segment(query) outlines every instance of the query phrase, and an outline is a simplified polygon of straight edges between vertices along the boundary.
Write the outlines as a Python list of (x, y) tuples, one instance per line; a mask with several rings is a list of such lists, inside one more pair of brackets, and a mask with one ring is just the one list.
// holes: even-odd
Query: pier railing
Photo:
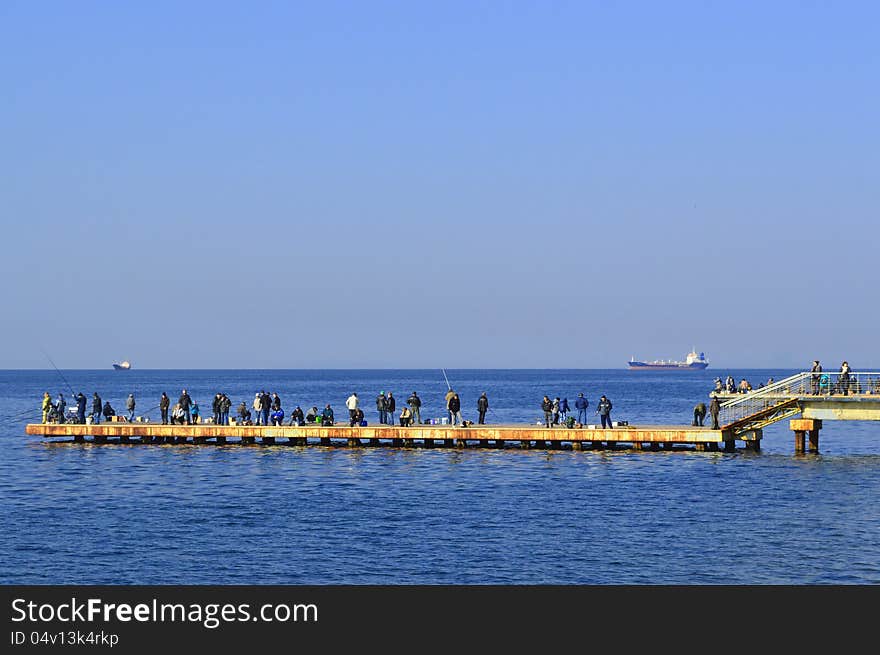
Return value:
[(821, 397), (844, 396), (880, 395), (880, 372), (851, 372), (847, 375), (837, 372), (826, 372), (816, 373), (807, 371), (799, 373), (764, 387), (745, 393), (721, 403), (719, 421), (723, 427), (740, 431), (762, 427), (797, 413), (799, 409), (795, 401), (815, 396)]

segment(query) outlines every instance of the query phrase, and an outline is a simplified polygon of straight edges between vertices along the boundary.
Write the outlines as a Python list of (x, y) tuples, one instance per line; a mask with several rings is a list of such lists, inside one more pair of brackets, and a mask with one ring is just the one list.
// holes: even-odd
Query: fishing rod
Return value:
[(48, 360), (53, 367), (68, 387), (72, 396), (75, 396), (76, 394), (70, 384), (60, 371), (46, 351), (41, 348), (41, 350)]
[(448, 388), (448, 390), (451, 390), (451, 386), (449, 382), (448, 378), (446, 374), (445, 369), (441, 369), (442, 372)]

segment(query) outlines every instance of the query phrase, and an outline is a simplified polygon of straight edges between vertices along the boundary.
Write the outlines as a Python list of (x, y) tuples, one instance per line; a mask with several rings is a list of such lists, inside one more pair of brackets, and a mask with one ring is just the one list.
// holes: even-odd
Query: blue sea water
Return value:
[[(825, 422), (819, 455), (796, 455), (786, 422), (765, 430), (762, 453), (520, 450), (256, 446), (106, 445), (55, 443), (24, 435), (25, 423), (38, 421), (41, 392), (97, 391), (120, 411), (129, 392), (138, 398), (138, 412), (157, 418), (158, 397), (164, 389), (173, 400), (185, 386), (206, 411), (216, 390), (226, 392), (236, 405), (262, 389), (279, 392), (286, 409), (331, 403), (338, 412), (352, 390), (359, 393), (369, 421), (376, 421), (373, 401), (379, 390), (393, 391), (399, 406), (414, 389), (423, 398), (423, 417), (440, 417), (446, 385), (441, 370), (61, 371), (0, 371), (0, 505), (3, 519), (0, 537), (0, 584), (847, 584), (880, 582), (880, 427), (870, 423)], [(591, 401), (591, 413), (603, 392), (614, 402), (614, 418), (635, 424), (689, 424), (694, 403), (706, 399), (715, 375), (749, 379), (753, 384), (794, 373), (786, 370), (633, 372), (625, 370), (446, 370), (451, 384), (462, 397), (465, 418), (475, 418), (476, 397), (485, 390), (490, 398), (489, 422), (537, 422), (543, 394), (573, 399), (582, 390)]]

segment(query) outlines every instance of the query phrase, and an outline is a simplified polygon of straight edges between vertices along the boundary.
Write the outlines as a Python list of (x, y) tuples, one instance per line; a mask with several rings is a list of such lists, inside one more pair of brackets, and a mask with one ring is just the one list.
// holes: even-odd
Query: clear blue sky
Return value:
[(0, 343), (0, 368), (44, 368), (43, 347), (61, 368), (104, 368), (124, 357), (140, 368), (337, 367), (622, 367), (629, 358), (682, 357), (694, 345), (718, 367), (838, 365), (845, 357), (856, 370), (880, 363), (877, 353), (880, 178), (880, 2), (862, 2), (14, 2), (0, 2), (0, 189), (5, 291)]

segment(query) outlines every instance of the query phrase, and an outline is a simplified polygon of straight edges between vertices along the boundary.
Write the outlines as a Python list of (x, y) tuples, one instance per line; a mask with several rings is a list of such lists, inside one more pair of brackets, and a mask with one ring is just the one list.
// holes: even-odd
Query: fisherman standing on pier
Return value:
[(56, 419), (58, 423), (65, 423), (66, 402), (63, 396), (63, 393), (59, 392), (58, 396), (54, 405), (55, 415), (56, 413)]
[(136, 404), (135, 399), (133, 393), (130, 393), (126, 401), (126, 408), (129, 413), (128, 421), (133, 422)]
[(452, 397), (449, 401), (448, 410), (452, 419), (451, 425), (457, 425), (463, 422), (461, 411), (461, 401), (458, 394), (454, 393)]
[(269, 425), (269, 418), (271, 403), (271, 398), (268, 392), (261, 391), (260, 400), (260, 412), (262, 425), (267, 426)]
[(353, 392), (348, 398), (345, 403), (347, 408), (349, 412), (350, 422), (350, 426), (355, 426), (357, 418), (357, 411), (359, 407), (359, 400), (357, 394)]
[(170, 399), (163, 390), (160, 400), (159, 405), (161, 417), (161, 423), (164, 425), (168, 424), (169, 416)]
[(102, 400), (96, 391), (93, 395), (92, 412), (92, 420), (93, 424), (99, 424), (103, 407)]
[(541, 406), (544, 416), (545, 424), (547, 428), (552, 428), (552, 413), (553, 403), (546, 394), (543, 398)]
[(213, 422), (218, 425), (222, 425), (221, 408), (220, 410), (221, 399), (221, 395), (218, 391), (213, 399), (212, 404)]
[(376, 406), (379, 417), (379, 423), (383, 425), (386, 423), (386, 419), (387, 415), (386, 410), (386, 399), (383, 391), (380, 392), (376, 399)]
[(393, 396), (390, 390), (386, 396), (386, 421), (388, 425), (394, 425), (394, 416), (396, 409), (396, 400)]
[(420, 415), (421, 400), (418, 396), (414, 390), (411, 395), (407, 400), (407, 404), (408, 404), (411, 410), (413, 419), (416, 424), (421, 424), (422, 422)]
[(711, 429), (716, 430), (720, 429), (719, 423), (720, 403), (717, 395), (713, 395), (712, 399), (709, 406), (709, 412), (711, 416), (713, 424)]
[(810, 371), (811, 373), (810, 379), (811, 383), (811, 389), (812, 395), (819, 395), (820, 380), (822, 369), (819, 360), (814, 360)]
[(86, 398), (82, 392), (76, 394), (75, 398), (77, 406), (77, 422), (80, 424), (85, 424), (86, 408), (87, 402)]
[(478, 399), (477, 403), (478, 415), (478, 424), (485, 424), (485, 415), (489, 408), (489, 404), (486, 392), (483, 392)]
[(612, 408), (612, 402), (604, 395), (602, 395), (597, 406), (597, 412), (600, 416), (602, 428), (605, 429), (607, 424), (607, 429), (613, 429), (613, 427), (610, 415)]
[(449, 409), (449, 404), (452, 398), (455, 394), (454, 390), (450, 387), (445, 395), (445, 406), (447, 407), (448, 417), (448, 422), (452, 425), (453, 417), (452, 413)]
[(575, 407), (578, 411), (578, 422), (582, 425), (586, 424), (586, 411), (589, 405), (587, 398), (585, 397), (583, 393), (579, 393), (577, 398), (575, 402)]
[(183, 411), (186, 424), (189, 425), (192, 423), (192, 416), (191, 412), (192, 408), (192, 400), (186, 389), (183, 389), (178, 402), (181, 410)]
[(42, 417), (42, 423), (44, 424), (48, 423), (48, 419), (52, 408), (52, 404), (51, 397), (48, 391), (44, 391), (44, 395), (42, 401), (41, 407)]

